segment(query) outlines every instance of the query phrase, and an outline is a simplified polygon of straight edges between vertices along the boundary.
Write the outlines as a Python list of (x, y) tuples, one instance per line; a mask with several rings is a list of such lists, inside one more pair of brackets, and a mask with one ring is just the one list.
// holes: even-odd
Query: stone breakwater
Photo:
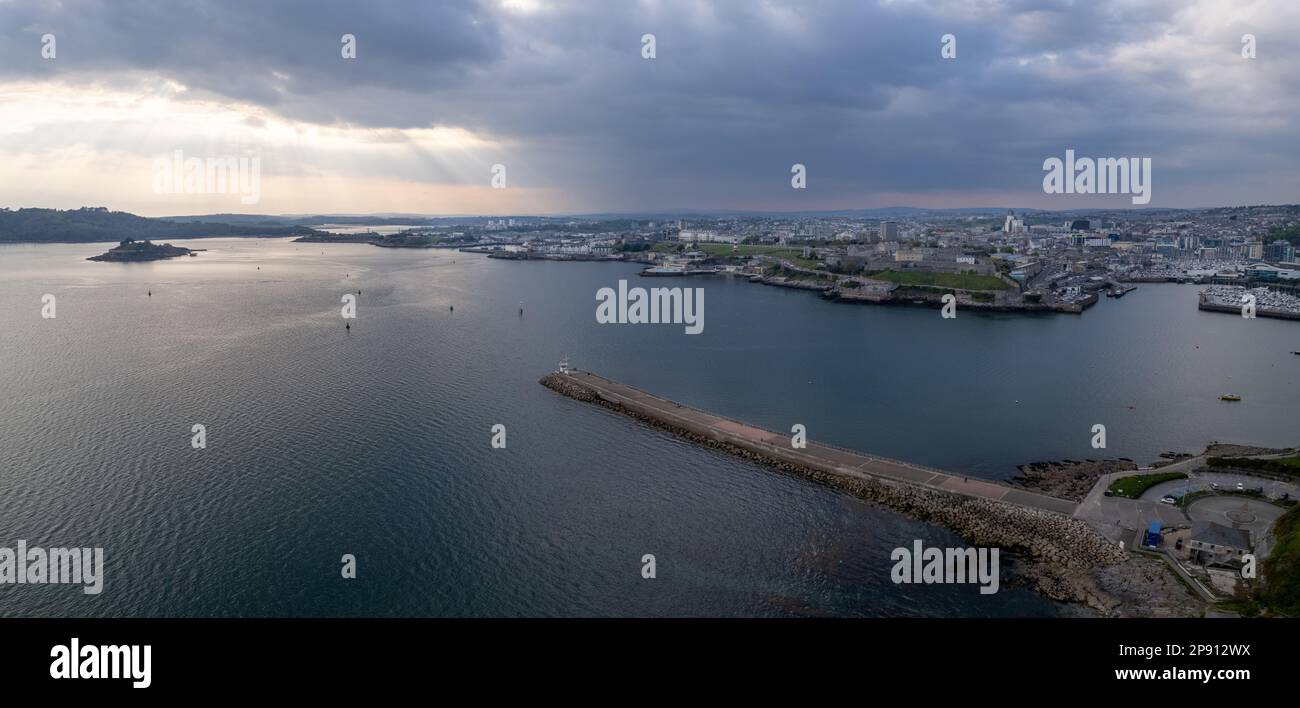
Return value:
[(985, 498), (972, 497), (879, 477), (853, 476), (826, 466), (784, 460), (721, 432), (711, 434), (692, 429), (637, 407), (606, 399), (597, 392), (563, 374), (551, 373), (542, 378), (539, 383), (565, 396), (613, 410), (698, 444), (831, 486), (917, 519), (946, 527), (975, 545), (994, 546), (1016, 551), (1027, 559), (1026, 576), (1042, 594), (1057, 601), (1081, 602), (1098, 611), (1110, 612), (1119, 602), (1099, 586), (1091, 574), (1094, 569), (1128, 560), (1130, 554), (1114, 545), (1080, 521), (1064, 515)]

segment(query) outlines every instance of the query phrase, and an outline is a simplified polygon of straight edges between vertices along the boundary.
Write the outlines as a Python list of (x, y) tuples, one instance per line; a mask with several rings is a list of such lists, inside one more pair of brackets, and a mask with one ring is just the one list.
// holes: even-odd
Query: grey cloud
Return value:
[[(1247, 123), (1227, 131), (1196, 86), (1191, 68), (1172, 56), (1129, 74), (1108, 66), (1118, 48), (1172, 31), (1188, 4), (1166, 0), (1147, 2), (1041, 0), (929, 3), (874, 3), (857, 0), (765, 2), (562, 3), (529, 15), (505, 11), (495, 2), (191, 2), (163, 5), (141, 2), (66, 3), (58, 7), (0, 3), (0, 78), (58, 76), (63, 80), (103, 79), (130, 72), (158, 73), (202, 92), (260, 104), (294, 120), (384, 127), (460, 126), (507, 142), (513, 181), (576, 193), (592, 208), (763, 207), (796, 208), (805, 201), (849, 207), (871, 205), (872, 193), (1001, 190), (1036, 197), (1043, 159), (1073, 147), (1082, 154), (1155, 156), (1158, 173), (1170, 186), (1206, 184), (1267, 169), (1291, 175), (1300, 147), (1292, 132)], [(1256, 61), (1295, 64), (1294, 50), (1281, 38), (1300, 27), (1264, 21), (1255, 31), (1271, 54)], [(50, 27), (60, 35), (60, 61), (40, 63), (31, 27)], [(1266, 86), (1295, 106), (1296, 79), (1278, 71)], [(805, 162), (811, 171), (806, 194), (789, 190), (789, 166)], [(353, 63), (338, 59), (339, 35), (357, 34), (360, 58)], [(948, 31), (958, 36), (959, 59), (941, 61), (938, 38)], [(657, 34), (658, 59), (641, 60), (639, 39), (646, 32)], [(431, 180), (447, 175), (426, 156), (415, 158), (413, 175), (427, 166)], [(1224, 53), (1235, 52), (1238, 28), (1223, 28)], [(1049, 53), (1058, 58), (1051, 74), (1031, 64)], [(1175, 195), (1157, 188), (1157, 201)]]

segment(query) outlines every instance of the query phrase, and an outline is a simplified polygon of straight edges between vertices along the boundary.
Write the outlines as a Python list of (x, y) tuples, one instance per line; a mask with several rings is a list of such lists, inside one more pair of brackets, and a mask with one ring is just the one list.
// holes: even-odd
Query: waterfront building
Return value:
[(712, 230), (680, 230), (678, 237), (679, 242), (692, 242), (707, 243), (705, 242), (737, 244), (744, 238), (740, 234), (730, 233), (722, 233)]
[(1213, 522), (1199, 522), (1194, 525), (1189, 543), (1189, 557), (1193, 562), (1204, 565), (1233, 561), (1240, 562), (1241, 557), (1251, 550), (1249, 532), (1229, 527)]
[(1264, 260), (1273, 263), (1278, 263), (1294, 261), (1296, 253), (1294, 246), (1288, 242), (1283, 240), (1276, 240), (1264, 248)]
[(1256, 263), (1250, 265), (1245, 268), (1243, 273), (1246, 278), (1253, 280), (1265, 281), (1292, 280), (1300, 278), (1300, 272), (1277, 267), (1266, 263)]

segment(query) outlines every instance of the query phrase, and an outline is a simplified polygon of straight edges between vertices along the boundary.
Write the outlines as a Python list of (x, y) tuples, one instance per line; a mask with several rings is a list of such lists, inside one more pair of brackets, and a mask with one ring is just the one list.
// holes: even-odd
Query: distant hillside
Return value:
[(112, 242), (130, 238), (138, 240), (150, 240), (235, 236), (277, 237), (315, 234), (315, 230), (300, 226), (244, 225), (208, 222), (177, 222), (161, 219), (151, 219), (124, 212), (113, 212), (101, 207), (89, 207), (73, 210), (39, 209), (35, 208), (14, 210), (0, 209), (0, 242)]
[(368, 216), (290, 215), (211, 214), (207, 215), (160, 217), (164, 220), (182, 223), (200, 222), (263, 226), (267, 227), (284, 226), (357, 225), (423, 226), (432, 224), (435, 220), (427, 217), (411, 216)]

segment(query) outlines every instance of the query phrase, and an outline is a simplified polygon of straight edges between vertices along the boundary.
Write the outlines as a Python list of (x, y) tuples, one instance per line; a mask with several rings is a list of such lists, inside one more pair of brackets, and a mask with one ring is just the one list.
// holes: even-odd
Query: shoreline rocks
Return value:
[(1018, 467), (1019, 474), (1008, 482), (1014, 486), (1076, 501), (1082, 501), (1103, 475), (1116, 472), (1138, 470), (1138, 465), (1131, 460), (1118, 459), (1074, 461), (1068, 460), (1029, 463)]

